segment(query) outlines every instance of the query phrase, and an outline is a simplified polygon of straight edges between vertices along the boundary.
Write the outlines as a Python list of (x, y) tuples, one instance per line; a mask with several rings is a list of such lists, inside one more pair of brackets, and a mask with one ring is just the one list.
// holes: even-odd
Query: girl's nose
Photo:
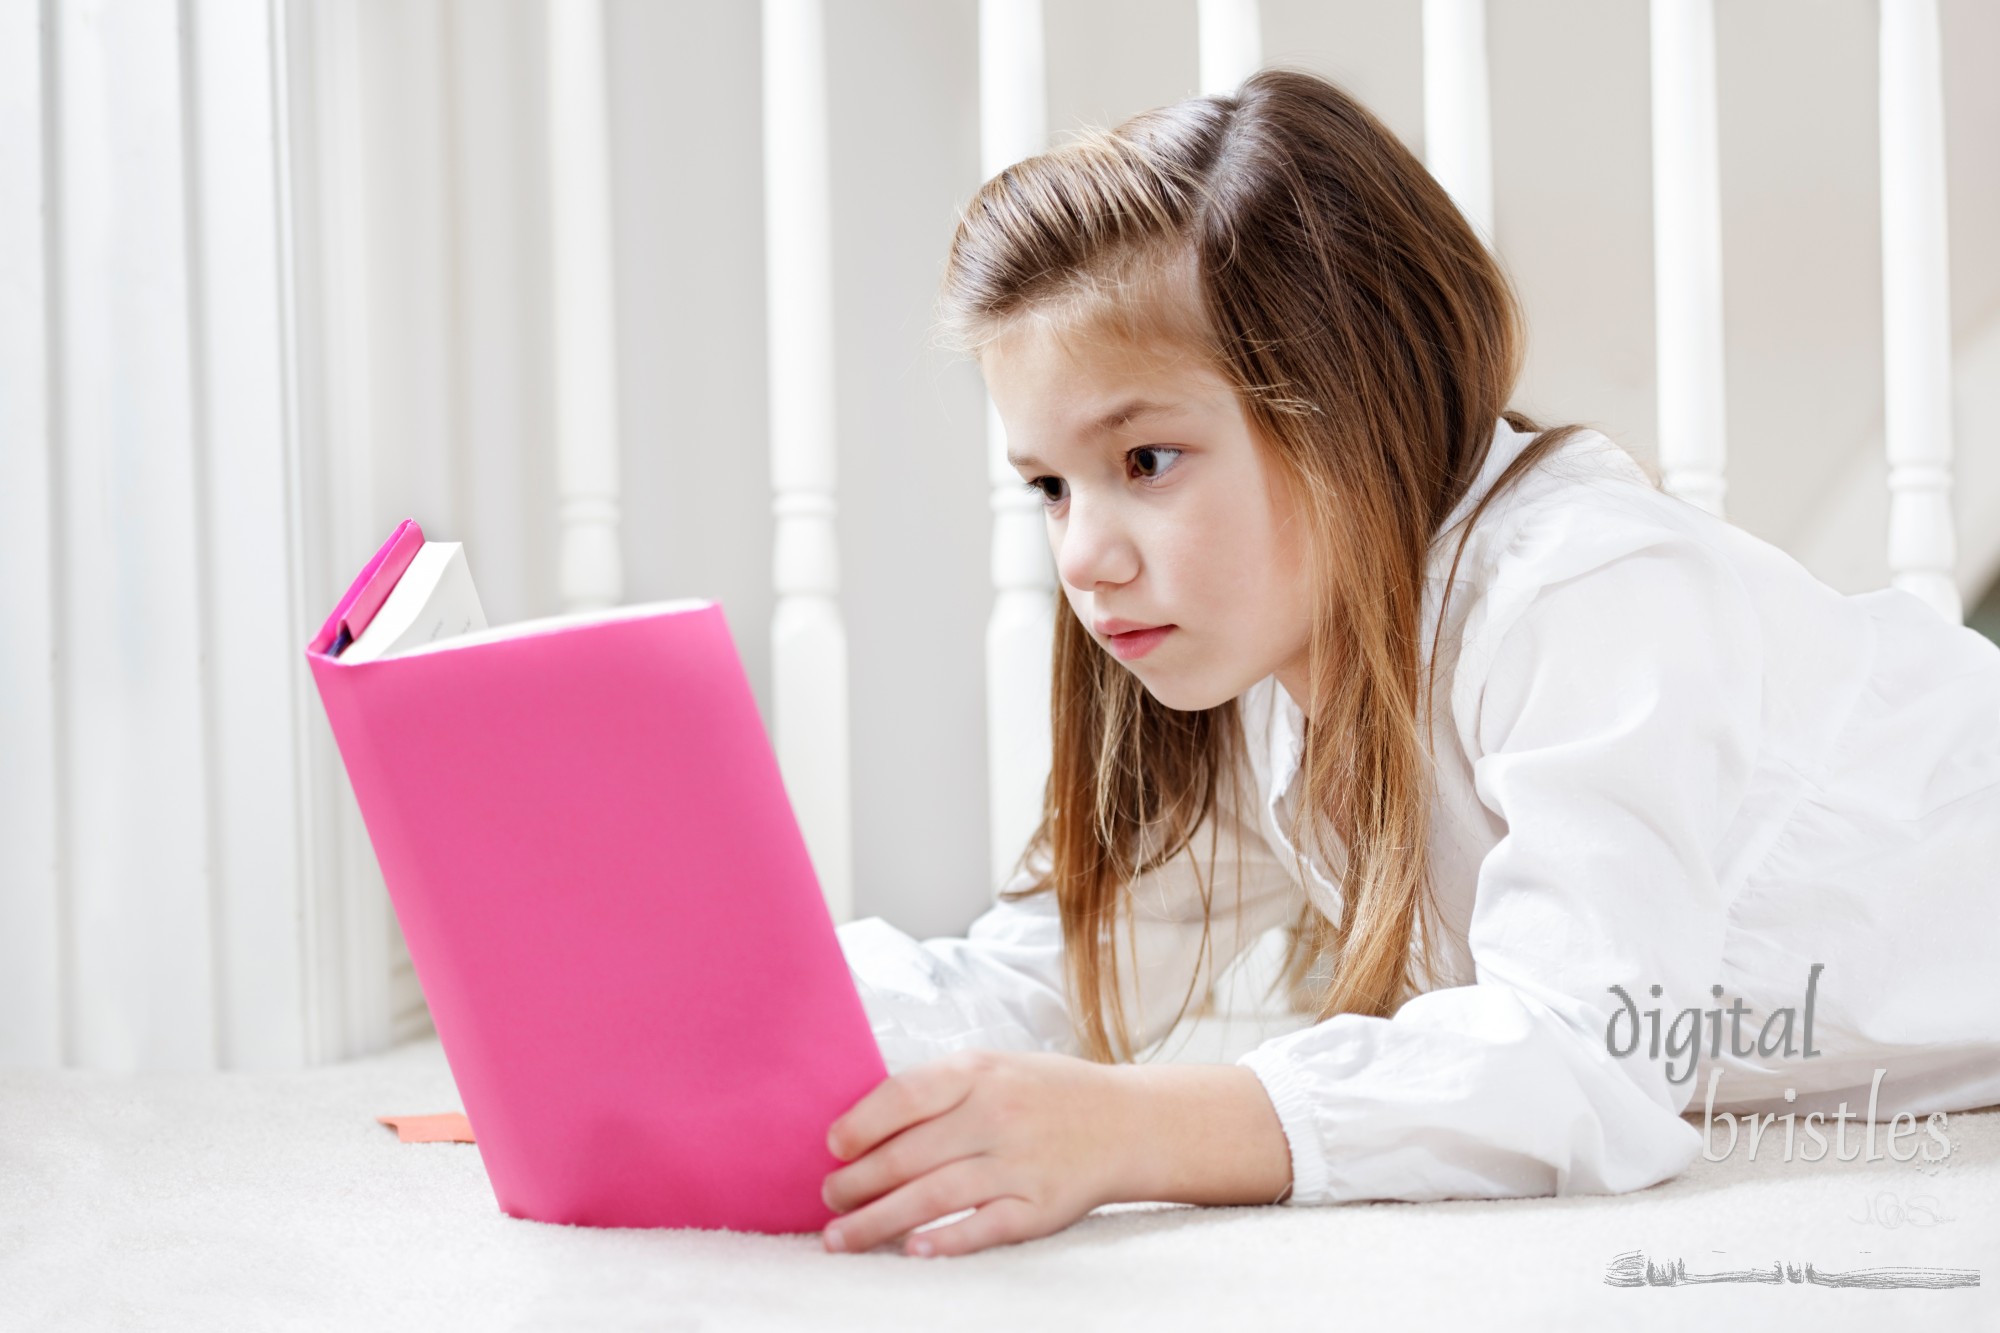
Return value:
[(1093, 591), (1100, 585), (1116, 585), (1131, 581), (1138, 571), (1137, 549), (1111, 513), (1084, 506), (1073, 494), (1066, 519), (1054, 537), (1056, 566), (1064, 583), (1081, 591)]

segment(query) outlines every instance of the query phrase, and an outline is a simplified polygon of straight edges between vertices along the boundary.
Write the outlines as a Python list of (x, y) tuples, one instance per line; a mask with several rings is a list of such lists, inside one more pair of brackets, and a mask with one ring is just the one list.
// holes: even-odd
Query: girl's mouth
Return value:
[(1177, 626), (1165, 625), (1154, 628), (1107, 636), (1107, 641), (1113, 653), (1122, 660), (1130, 661), (1142, 657), (1154, 649)]

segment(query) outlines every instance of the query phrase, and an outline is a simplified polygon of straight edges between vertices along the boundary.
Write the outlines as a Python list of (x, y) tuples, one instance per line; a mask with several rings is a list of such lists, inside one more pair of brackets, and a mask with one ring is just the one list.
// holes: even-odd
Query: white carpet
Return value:
[[(1889, 1328), (2000, 1329), (2000, 1109), (1950, 1117), (1954, 1154), (1943, 1163), (1804, 1162), (1738, 1155), (1634, 1196), (1292, 1209), (1117, 1205), (1053, 1237), (950, 1260), (824, 1253), (817, 1236), (572, 1228), (520, 1221), (499, 1213), (473, 1145), (400, 1143), (376, 1114), (457, 1110), (460, 1104), (435, 1038), (371, 1059), (295, 1075), (110, 1075), (81, 1072), (0, 1072), (0, 1330), (124, 1328), (611, 1329), (687, 1330), (842, 1329), (1580, 1328)], [(1820, 1275), (1897, 1266), (1981, 1271), (1981, 1287), (1880, 1291), (1803, 1282), (1609, 1286), (1605, 1274), (1628, 1251), (1697, 1274), (1811, 1263)]]

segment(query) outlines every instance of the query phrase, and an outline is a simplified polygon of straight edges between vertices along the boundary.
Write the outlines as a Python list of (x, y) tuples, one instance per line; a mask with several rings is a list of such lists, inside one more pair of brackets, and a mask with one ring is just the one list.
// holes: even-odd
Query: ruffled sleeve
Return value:
[[(1051, 889), (1016, 901), (998, 900), (970, 924), (965, 936), (917, 940), (877, 916), (842, 924), (836, 931), (889, 1072), (966, 1048), (1082, 1053), (1072, 1025), (1056, 896)], [(1143, 1052), (1169, 1033), (1184, 1004), (1190, 1014), (1199, 1008), (1214, 978), (1266, 930), (1290, 920), (1300, 900), (1298, 890), (1226, 793), (1215, 814), (1198, 826), (1187, 849), (1129, 885), (1129, 909), (1117, 938), (1121, 993), (1136, 1052)], [(1047, 873), (1047, 857), (1037, 854), (1004, 888), (1027, 888)], [(1206, 950), (1203, 945), (1204, 894), (1215, 908)]]
[(1515, 560), (1509, 577), (1470, 618), (1452, 687), (1455, 716), (1480, 801), (1504, 822), (1506, 832), (1480, 863), (1468, 939), (1477, 982), (1418, 995), (1389, 1018), (1344, 1014), (1264, 1043), (1242, 1057), (1269, 1092), (1292, 1150), (1293, 1204), (1624, 1192), (1681, 1172), (1699, 1149), (1700, 1133), (1680, 1117), (1696, 1081), (1669, 1082), (1665, 1059), (1610, 1054), (1606, 1024), (1623, 1005), (1611, 985), (1664, 1016), (1712, 1004), (1709, 987), (1719, 980), (1725, 909), (1712, 852), (1747, 789), (1760, 737), (1763, 647), (1753, 607), (1733, 568), (1699, 540), (1673, 530), (1627, 537), (1609, 552), (1545, 528), (1512, 554), (1541, 549), (1545, 560)]

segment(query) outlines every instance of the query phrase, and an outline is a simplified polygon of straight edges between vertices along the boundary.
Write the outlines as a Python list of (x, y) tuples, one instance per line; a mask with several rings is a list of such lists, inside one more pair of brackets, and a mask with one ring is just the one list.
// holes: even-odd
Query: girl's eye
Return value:
[(1024, 488), (1032, 494), (1038, 495), (1045, 507), (1051, 507), (1060, 502), (1061, 495), (1052, 495), (1044, 487), (1044, 483), (1050, 483), (1056, 486), (1061, 486), (1060, 479), (1044, 476), (1031, 479), (1024, 484)]
[(1144, 455), (1152, 455), (1156, 459), (1161, 455), (1169, 456), (1165, 463), (1154, 462), (1155, 471), (1143, 475), (1149, 480), (1157, 480), (1171, 469), (1172, 461), (1182, 454), (1184, 450), (1160, 446), (1142, 446), (1129, 451), (1127, 455), (1128, 460), (1135, 460)]
[[(1126, 452), (1125, 457), (1128, 463), (1138, 462), (1141, 466), (1140, 481), (1157, 482), (1170, 470), (1173, 462), (1186, 451), (1181, 449), (1162, 446), (1138, 446)], [(1060, 503), (1062, 496), (1058, 488), (1062, 485), (1061, 479), (1042, 475), (1025, 482), (1025, 489), (1040, 496), (1045, 506), (1051, 508)], [(1149, 463), (1152, 471), (1144, 470)]]

